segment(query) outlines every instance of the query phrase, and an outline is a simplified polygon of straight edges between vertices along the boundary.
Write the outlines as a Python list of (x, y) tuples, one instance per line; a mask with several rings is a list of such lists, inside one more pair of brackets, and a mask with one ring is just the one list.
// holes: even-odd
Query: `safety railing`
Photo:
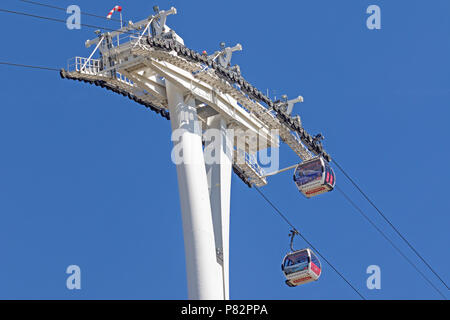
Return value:
[(96, 75), (100, 72), (101, 68), (101, 61), (98, 59), (90, 59), (82, 57), (74, 57), (68, 61), (68, 71), (70, 72), (75, 71), (86, 74)]
[(255, 156), (250, 154), (246, 152), (241, 149), (237, 150), (236, 151), (236, 157), (235, 161), (236, 161), (238, 165), (240, 165), (244, 164), (243, 162), (257, 174), (258, 176), (263, 177), (265, 174), (264, 170), (261, 168), (257, 161)]
[[(101, 63), (100, 59), (90, 59), (82, 57), (75, 57), (70, 59), (68, 63), (68, 71), (71, 72), (75, 71), (84, 74), (94, 75), (101, 76), (105, 76), (105, 71), (102, 72)], [(119, 81), (128, 85), (133, 86), (133, 82), (125, 76), (118, 72), (117, 71), (115, 79)]]

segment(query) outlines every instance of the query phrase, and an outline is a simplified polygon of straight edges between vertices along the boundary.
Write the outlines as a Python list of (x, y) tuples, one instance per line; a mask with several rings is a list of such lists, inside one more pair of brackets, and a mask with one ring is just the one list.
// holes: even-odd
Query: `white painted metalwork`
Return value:
[[(155, 14), (136, 23), (130, 22), (116, 31), (100, 34), (94, 39), (86, 41), (85, 47), (96, 46), (88, 58), (76, 57), (70, 63), (67, 71), (62, 71), (61, 75), (66, 78), (88, 82), (122, 94), (139, 103), (147, 106), (169, 119), (169, 111), (173, 130), (186, 129), (179, 143), (186, 147), (184, 151), (195, 163), (177, 163), (177, 169), (185, 244), (189, 299), (229, 299), (229, 228), (231, 173), (233, 168), (247, 184), (261, 187), (267, 184), (267, 177), (274, 174), (266, 174), (256, 159), (257, 152), (269, 148), (279, 148), (279, 137), (303, 160), (312, 160), (311, 143), (307, 146), (299, 135), (279, 116), (274, 107), (267, 108), (244, 90), (245, 83), (238, 84), (219, 74), (214, 67), (232, 71), (235, 76), (240, 77), (240, 70), (238, 66), (231, 67), (232, 53), (243, 49), (240, 44), (228, 49), (223, 43), (221, 50), (209, 57), (189, 59), (187, 52), (196, 56), (185, 47), (183, 39), (166, 25), (167, 16), (178, 13), (174, 7), (164, 12), (155, 7)], [(214, 128), (221, 133), (219, 164), (208, 164), (203, 157), (202, 141), (203, 131)], [(238, 143), (236, 138), (228, 135), (230, 130), (241, 132), (240, 137), (251, 136), (255, 139), (246, 139), (243, 146)], [(291, 114), (294, 103), (303, 101), (302, 97), (287, 102), (285, 109)], [(181, 121), (182, 113), (190, 114), (190, 121)], [(159, 41), (165, 49), (156, 48), (153, 44)], [(201, 122), (202, 130), (196, 129), (195, 121)], [(99, 59), (92, 58), (99, 51)], [(296, 126), (302, 126), (299, 117)]]

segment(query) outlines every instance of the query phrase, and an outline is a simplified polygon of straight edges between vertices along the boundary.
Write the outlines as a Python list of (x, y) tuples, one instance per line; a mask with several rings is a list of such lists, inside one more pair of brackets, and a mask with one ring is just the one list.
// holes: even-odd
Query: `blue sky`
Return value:
[[(304, 125), (311, 133), (324, 133), (326, 149), (357, 181), (398, 228), (446, 281), (450, 282), (448, 181), (450, 174), (445, 168), (450, 153), (448, 120), (450, 115), (450, 2), (444, 0), (426, 1), (231, 1), (224, 2), (198, 1), (158, 1), (162, 10), (174, 5), (180, 13), (169, 18), (168, 24), (180, 34), (190, 48), (213, 52), (222, 40), (231, 45), (240, 42), (245, 50), (232, 58), (249, 81), (263, 91), (269, 88), (278, 94), (302, 95), (306, 101), (295, 109), (302, 117)], [(126, 98), (87, 84), (59, 79), (58, 73), (0, 66), (0, 299), (187, 299), (183, 240), (175, 165), (170, 160), (170, 123)], [(289, 172), (272, 178), (263, 191), (364, 296), (370, 299), (440, 299), (439, 295), (336, 191), (308, 201), (296, 189)], [(350, 288), (326, 263), (320, 281), (297, 288), (286, 287), (280, 268), (281, 260), (289, 248), (288, 227), (257, 193), (233, 175), (231, 207), (230, 293), (232, 299), (359, 299)], [(1, 13), (2, 42), (1, 61), (65, 68), (68, 59), (74, 56), (89, 56), (83, 41), (94, 37), (93, 29), (68, 30), (64, 24)], [(79, 5), (83, 11), (105, 15), (116, 3), (123, 6), (125, 19), (137, 21), (152, 13), (152, 3), (145, 1), (78, 1), (52, 1), (59, 6)], [(448, 297), (448, 292), (386, 225), (338, 171), (337, 182)], [(66, 19), (64, 12), (12, 1), (2, 1), (1, 8)], [(70, 291), (66, 288), (66, 267), (73, 264), (80, 265), (82, 273), (82, 289)], [(382, 30), (368, 30), (366, 8), (372, 4), (381, 6)], [(366, 269), (370, 264), (381, 267), (381, 290), (368, 290)], [(281, 164), (288, 166), (298, 161), (293, 152), (284, 145), (281, 149)], [(83, 16), (82, 22), (115, 28), (117, 23)], [(296, 247), (305, 247), (301, 240), (297, 240)]]

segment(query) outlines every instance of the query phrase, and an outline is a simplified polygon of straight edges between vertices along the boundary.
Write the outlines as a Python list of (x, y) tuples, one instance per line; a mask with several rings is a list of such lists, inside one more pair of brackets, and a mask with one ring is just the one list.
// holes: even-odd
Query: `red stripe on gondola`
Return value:
[(319, 276), (321, 272), (321, 269), (316, 265), (312, 262), (311, 263), (311, 269), (315, 274)]
[(305, 194), (310, 195), (316, 193), (320, 191), (322, 191), (326, 188), (323, 187), (319, 187), (321, 188), (318, 188), (305, 192)]
[(311, 278), (310, 276), (306, 276), (308, 277), (301, 278), (293, 281), (293, 283), (298, 283), (306, 281), (311, 279)]

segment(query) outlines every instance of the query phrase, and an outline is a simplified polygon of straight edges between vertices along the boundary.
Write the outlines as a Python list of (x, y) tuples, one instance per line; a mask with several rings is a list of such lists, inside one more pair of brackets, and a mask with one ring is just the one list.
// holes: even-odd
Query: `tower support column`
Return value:
[(166, 79), (166, 89), (171, 118), (172, 132), (172, 139), (174, 143), (172, 154), (172, 159), (176, 164), (181, 208), (186, 260), (186, 268), (188, 291), (188, 298), (192, 300), (224, 300), (223, 285), (218, 272), (213, 224), (206, 171), (202, 145), (202, 134), (195, 107), (195, 102), (192, 98), (184, 99), (183, 91)]
[(206, 142), (205, 149), (205, 158), (213, 223), (216, 249), (218, 270), (223, 286), (223, 292), (225, 301), (229, 299), (229, 245), (230, 223), (230, 198), (231, 186), (232, 166), (233, 138), (227, 130), (227, 126), (225, 121), (219, 114), (208, 119), (208, 130), (205, 137)]

